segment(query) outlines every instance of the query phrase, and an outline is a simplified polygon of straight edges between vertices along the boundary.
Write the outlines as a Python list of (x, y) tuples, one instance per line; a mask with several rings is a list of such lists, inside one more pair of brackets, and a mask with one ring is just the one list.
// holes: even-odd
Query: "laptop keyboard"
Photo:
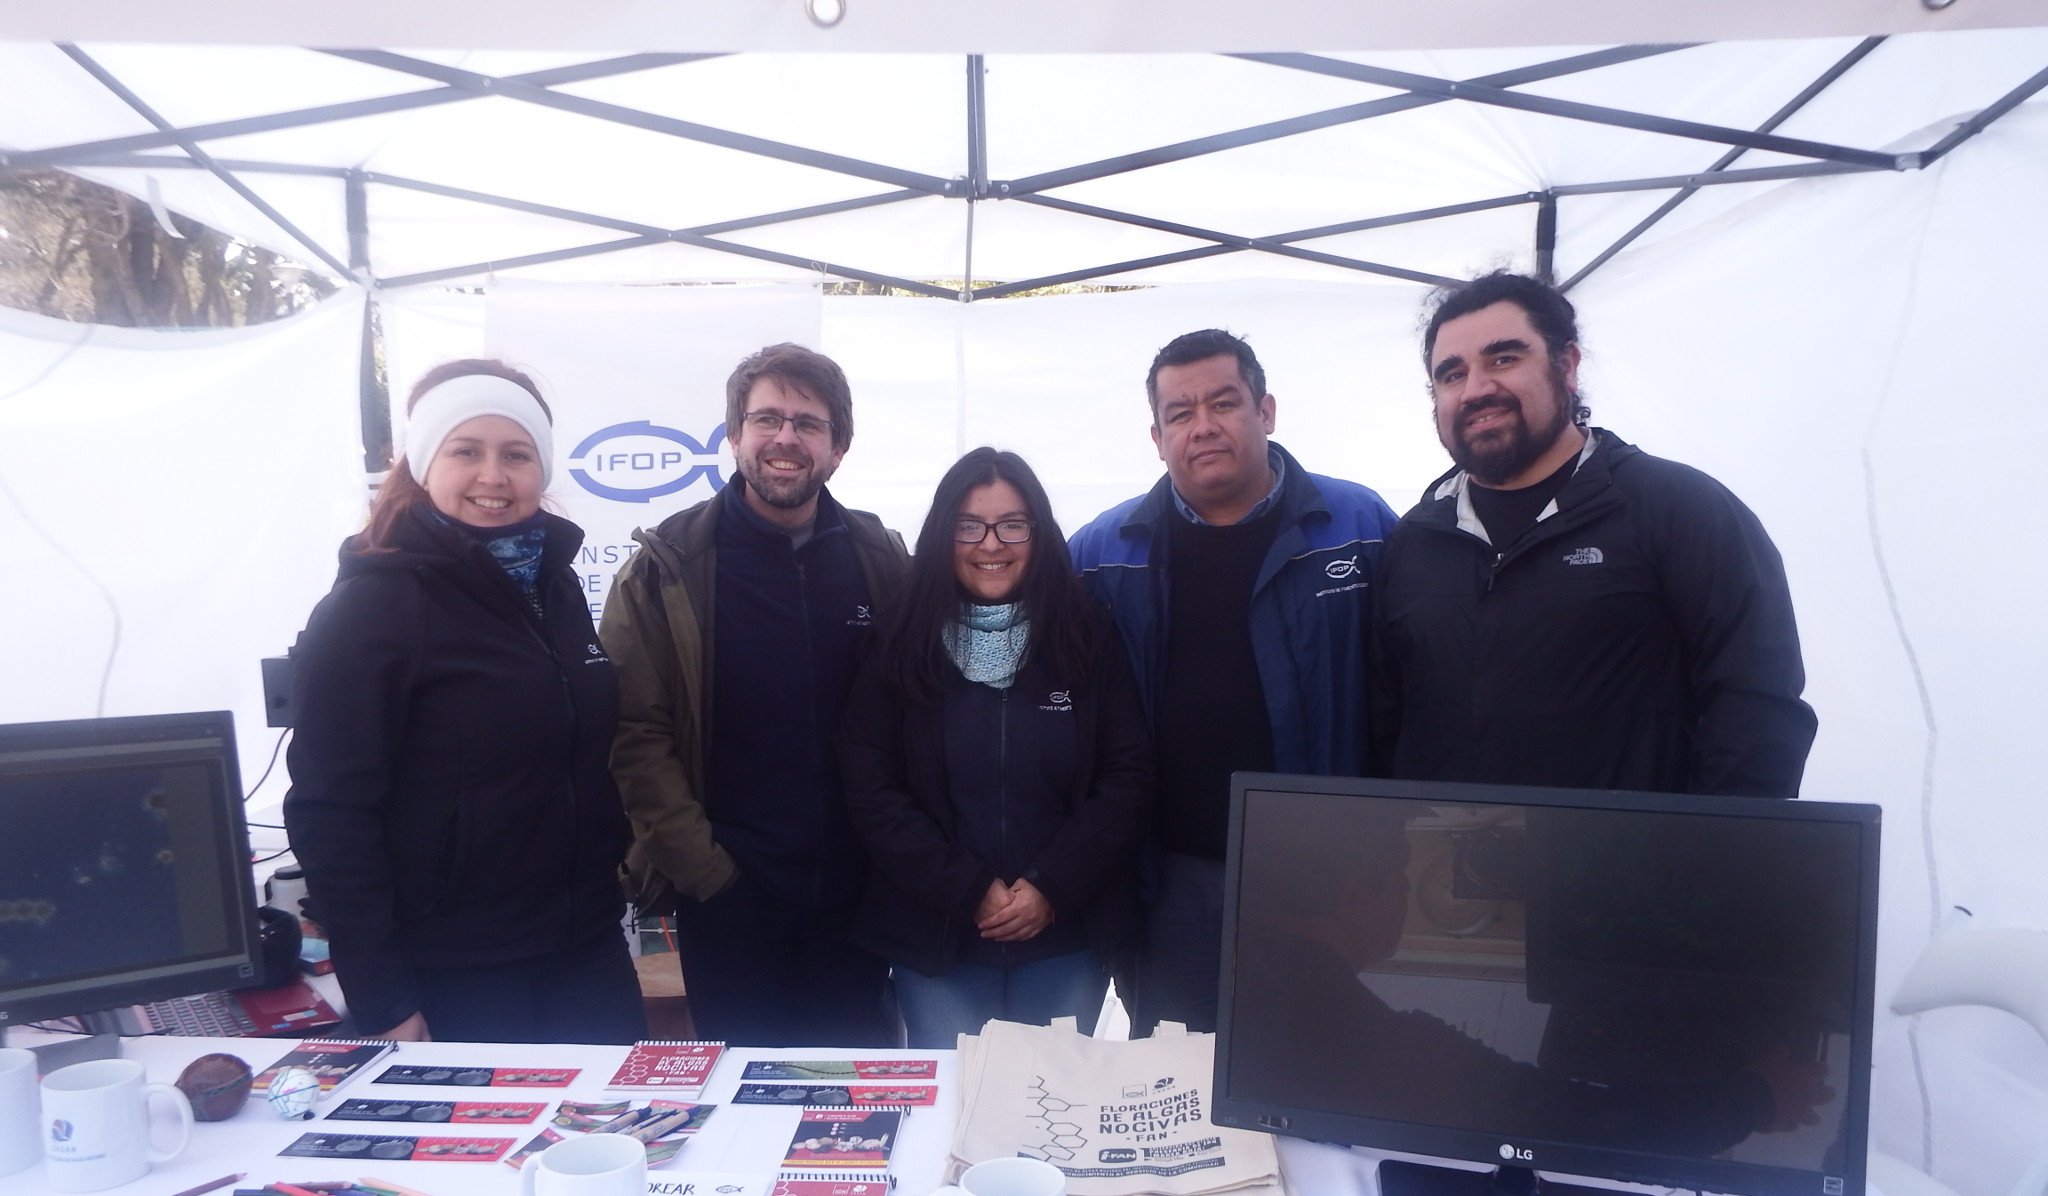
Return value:
[(143, 1032), (184, 1036), (229, 1037), (254, 1036), (257, 1028), (233, 997), (223, 991), (150, 1003), (139, 1007), (145, 1027)]

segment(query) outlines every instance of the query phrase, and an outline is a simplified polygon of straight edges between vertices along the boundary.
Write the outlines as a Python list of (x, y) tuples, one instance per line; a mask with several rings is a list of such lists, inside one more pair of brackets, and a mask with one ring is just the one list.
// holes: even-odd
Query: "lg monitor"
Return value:
[(41, 1019), (247, 986), (260, 974), (259, 933), (232, 718), (227, 711), (0, 726), (0, 1031)]
[(1589, 1190), (1542, 1178), (1543, 1172), (1729, 1193), (1855, 1196), (1864, 1190), (1875, 947), (1879, 816), (1871, 805), (1239, 773), (1233, 784), (1213, 1119), (1220, 1123), (1482, 1166), (1382, 1161), (1379, 1188), (1388, 1195)]

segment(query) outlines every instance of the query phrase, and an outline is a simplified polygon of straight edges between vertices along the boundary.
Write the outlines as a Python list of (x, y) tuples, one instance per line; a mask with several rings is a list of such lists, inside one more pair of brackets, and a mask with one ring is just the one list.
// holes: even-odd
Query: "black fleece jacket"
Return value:
[(294, 852), (306, 871), (311, 906), (331, 938), (337, 975), (361, 1031), (381, 1032), (416, 1012), (413, 969), (507, 963), (576, 945), (615, 928), (624, 906), (617, 873), (630, 833), (607, 763), (617, 719), (616, 681), (570, 567), (583, 536), (573, 523), (548, 515), (540, 575), (544, 620), (482, 546), (423, 508), (400, 521), (396, 551), (361, 553), (354, 539), (344, 546), (338, 583), (315, 609), (295, 651), (298, 722), (288, 756), (293, 783), (283, 808)]
[[(1059, 679), (1028, 661), (1001, 702), (1000, 726), (979, 742), (960, 743), (964, 719), (950, 718), (946, 703), (909, 701), (889, 684), (879, 656), (871, 656), (857, 678), (841, 724), (840, 753), (847, 808), (874, 864), (851, 930), (854, 941), (888, 960), (927, 975), (942, 975), (958, 961), (964, 936), (973, 933), (975, 910), (993, 880), (1029, 879), (1051, 903), (1057, 920), (1081, 931), (1059, 933), (1065, 944), (1111, 950), (1137, 926), (1137, 851), (1150, 823), (1154, 763), (1139, 696), (1116, 631), (1102, 615), (1091, 676)], [(957, 715), (961, 703), (983, 697), (963, 677), (945, 697)], [(955, 777), (966, 777), (981, 799), (963, 811)], [(986, 800), (996, 777), (1003, 791), (1000, 809)], [(1047, 769), (1046, 753), (1064, 756), (1069, 767)], [(975, 702), (984, 717), (990, 704)]]
[(1644, 452), (1597, 428), (1597, 444), (1555, 499), (1557, 510), (1507, 545), (1492, 545), (1460, 520), (1459, 471), (1438, 480), (1388, 539), (1375, 614), (1372, 726), (1377, 774), (1403, 778), (1795, 798), (1817, 720), (1801, 698), (1804, 676), (1792, 604), (1781, 558), (1755, 515), (1721, 484), (1698, 470)]

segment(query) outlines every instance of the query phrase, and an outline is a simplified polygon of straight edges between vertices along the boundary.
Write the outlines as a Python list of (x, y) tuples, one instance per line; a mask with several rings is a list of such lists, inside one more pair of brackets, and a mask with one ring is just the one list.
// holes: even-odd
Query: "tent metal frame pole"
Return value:
[(1896, 173), (1892, 171), (1834, 163), (1802, 163), (1680, 175), (1580, 184), (1558, 184), (1548, 189), (1551, 193), (1561, 197), (1714, 186), (1870, 173)]
[(1274, 238), (1251, 238), (1176, 223), (1043, 195), (1018, 197), (1020, 202), (1210, 242), (1218, 246), (1268, 253), (1436, 286), (1454, 283), (1454, 279), (1370, 261), (1303, 249)]
[(960, 187), (955, 182), (922, 173), (740, 133), (587, 98), (562, 94), (507, 78), (494, 77), (379, 50), (323, 50), (326, 55), (426, 78), (478, 94), (493, 95), (672, 137), (936, 195), (954, 195)]
[[(234, 174), (213, 161), (197, 143), (181, 136), (178, 145), (196, 163), (206, 169), (290, 237), (304, 247), (341, 277), (349, 277), (350, 270), (326, 249), (253, 191)], [(62, 43), (57, 48), (142, 117), (160, 130), (173, 132), (174, 126), (108, 70), (74, 44)]]
[[(1131, 153), (995, 184), (997, 196), (1016, 197), (1160, 165), (1443, 103), (1443, 97), (1409, 94), (1366, 101)], [(1480, 77), (1467, 82), (1505, 87), (1557, 78), (1636, 59), (1670, 53), (1691, 47), (1671, 46), (1626, 46), (1568, 57)]]
[[(383, 467), (391, 452), (390, 417), (384, 394), (376, 381), (377, 323), (373, 290), (365, 293), (359, 344), (358, 383), (359, 421), (366, 473)], [(367, 185), (363, 171), (350, 169), (344, 177), (344, 201), (350, 270), (359, 283), (369, 283), (372, 278), (368, 216)]]
[(364, 177), (371, 183), (576, 223), (663, 238), (675, 232), (706, 236), (773, 225), (929, 197), (917, 191), (896, 191), (700, 225), (680, 230), (544, 204), (405, 177), (368, 171)]
[[(157, 129), (152, 133), (0, 154), (0, 172), (68, 166), (207, 170), (339, 276), (371, 279), (366, 186), (377, 183), (633, 234), (624, 239), (371, 281), (377, 287), (409, 286), (665, 243), (683, 244), (928, 295), (970, 301), (1229, 253), (1256, 251), (1437, 286), (1452, 280), (1387, 264), (1303, 248), (1297, 242), (1519, 203), (1535, 203), (1537, 271), (1554, 276), (1559, 198), (1655, 189), (1677, 192), (1560, 285), (1569, 291), (1704, 187), (1883, 170), (1913, 170), (1931, 165), (2048, 86), (2048, 70), (2042, 70), (1920, 152), (1894, 154), (1778, 136), (1773, 131), (1883, 43), (1866, 38), (1755, 130), (1732, 129), (1507, 90), (1519, 85), (1688, 49), (1689, 45), (1618, 46), (1463, 80), (1448, 80), (1307, 54), (1233, 54), (1226, 57), (1397, 89), (1404, 93), (1009, 180), (989, 179), (985, 57), (967, 55), (967, 174), (951, 180), (552, 91), (550, 87), (723, 57), (719, 54), (636, 54), (495, 77), (380, 50), (324, 50), (315, 52), (438, 82), (432, 89), (180, 128), (173, 126), (103, 66), (72, 44), (57, 47)], [(1043, 195), (1048, 190), (1452, 100), (1463, 100), (1597, 124), (1725, 144), (1731, 148), (1702, 172), (1657, 178), (1554, 185), (1541, 192), (1353, 221), (1271, 237), (1245, 237)], [(503, 97), (616, 124), (897, 187), (888, 193), (689, 228), (671, 229), (415, 180), (350, 169), (209, 157), (200, 142), (488, 97)], [(963, 283), (956, 292), (908, 279), (714, 239), (717, 235), (931, 196), (968, 202)], [(1208, 243), (1198, 248), (984, 287), (974, 286), (974, 202), (1009, 197), (1076, 215), (1151, 229)], [(344, 183), (350, 240), (347, 266), (257, 194), (238, 176), (264, 173), (336, 178)], [(1731, 165), (1752, 148), (1808, 159), (1791, 165), (1736, 169)], [(139, 150), (181, 149), (186, 157), (150, 157)]]
[(1200, 248), (1000, 284), (994, 284), (976, 289), (972, 294), (976, 300), (1001, 298), (1030, 291), (1077, 282), (1084, 282), (1136, 270), (1178, 264), (1241, 252), (1236, 246), (1209, 245)]
[[(1886, 39), (1882, 36), (1867, 38), (1851, 49), (1759, 126), (1757, 132), (1769, 133), (1799, 111), (1877, 49)], [(1559, 289), (1568, 292), (1698, 192), (1703, 184), (1689, 183), (1661, 204), (1658, 208), (1619, 237), (1564, 282)], [(1747, 151), (1739, 147), (1728, 150), (1704, 172), (1717, 175), (1726, 171)]]
[(1900, 155), (1745, 130), (1518, 92), (1478, 83), (1451, 80), (1310, 55), (1261, 53), (1236, 55), (1241, 58), (1430, 95), (1597, 124), (1766, 151), (1822, 161), (1836, 161), (1878, 169), (1907, 168)]
[[(93, 167), (146, 170), (183, 169), (202, 170), (207, 168), (183, 156), (159, 156), (113, 152), (100, 152), (67, 161), (64, 166), (48, 169), (68, 169), (72, 167)], [(272, 174), (345, 180), (352, 168), (277, 162), (253, 159), (212, 158), (211, 162), (239, 174)], [(24, 165), (11, 167), (0, 163), (0, 171), (41, 169), (45, 168)]]
[(384, 278), (377, 283), (379, 289), (397, 289), (525, 266), (547, 264), (666, 243), (677, 243), (910, 291), (931, 297), (958, 298), (957, 293), (918, 281), (714, 239), (710, 233), (738, 231), (925, 197), (915, 192), (902, 192), (829, 203), (683, 229), (666, 229), (422, 182), (372, 173), (365, 176), (368, 181), (638, 234), (625, 239)]
[[(442, 85), (432, 89), (319, 106), (134, 135), (12, 153), (0, 153), (0, 167), (37, 168), (87, 164), (94, 155), (119, 151), (136, 152), (179, 145), (184, 138), (199, 142), (302, 127), (480, 99), (483, 94)], [(616, 76), (726, 56), (719, 54), (636, 54), (509, 76), (508, 80), (544, 87)]]
[[(1298, 230), (1257, 239), (1259, 246), (1288, 245), (1303, 241), (1532, 203), (1539, 197), (1534, 193), (1519, 194)], [(1251, 246), (1237, 244), (1215, 244), (1206, 247), (1065, 272), (977, 289), (975, 298), (996, 298), (1034, 289), (1106, 277), (1135, 270), (1176, 264), (1244, 251)], [(1020, 197), (1020, 201), (1056, 207), (1067, 202), (1048, 197)], [(1442, 285), (1456, 280), (1424, 275), (1437, 280), (1429, 285)]]
[(366, 173), (357, 169), (350, 169), (344, 177), (344, 196), (345, 218), (349, 247), (349, 265), (351, 274), (359, 279), (367, 276), (371, 264), (370, 253)]
[(966, 59), (966, 147), (968, 170), (966, 185), (962, 283), (957, 296), (962, 303), (972, 302), (974, 294), (975, 205), (989, 194), (987, 154), (986, 95), (986, 66), (983, 54), (968, 54)]
[(1931, 165), (1977, 134), (2018, 105), (2048, 86), (2048, 68), (2044, 68), (2017, 87), (1959, 125), (1934, 145), (1917, 156), (1920, 167)]

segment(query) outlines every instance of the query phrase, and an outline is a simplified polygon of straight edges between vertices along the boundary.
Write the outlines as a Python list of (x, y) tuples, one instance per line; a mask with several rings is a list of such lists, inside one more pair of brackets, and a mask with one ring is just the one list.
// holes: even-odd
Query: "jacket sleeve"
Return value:
[(913, 794), (903, 701), (886, 681), (881, 652), (870, 653), (854, 680), (842, 718), (838, 743), (842, 785), (848, 814), (870, 856), (872, 867), (922, 904), (949, 912), (969, 923), (996, 875), (985, 863), (959, 845), (920, 800), (945, 801), (946, 794)]
[(282, 805), (293, 853), (306, 872), (311, 911), (329, 935), (336, 972), (353, 1019), (362, 1033), (382, 1033), (419, 1010), (413, 979), (395, 939), (396, 888), (385, 817), (420, 660), (422, 615), (419, 592), (397, 574), (382, 574), (346, 581), (317, 606), (294, 651), (296, 724), (287, 759), (293, 783)]
[(1398, 547), (1398, 532), (1389, 530), (1374, 579), (1366, 656), (1367, 776), (1393, 777), (1400, 731), (1402, 708), (1402, 673), (1389, 626), (1385, 588)]
[[(701, 671), (699, 627), (692, 610), (671, 610), (670, 605), (690, 601), (680, 586), (663, 586), (657, 568), (643, 551), (620, 574), (607, 601), (600, 628), (600, 639), (618, 675), (619, 721), (611, 757), (612, 771), (636, 837), (628, 862), (635, 902), (644, 908), (656, 897), (657, 873), (684, 895), (704, 902), (727, 888), (738, 874), (737, 863), (715, 840), (699, 788), (703, 774), (703, 716), (686, 678)], [(677, 621), (689, 632), (686, 642), (678, 642)]]
[(1703, 474), (1690, 471), (1694, 484), (1677, 492), (1659, 555), (1663, 592), (1688, 654), (1690, 699), (1694, 713), (1691, 787), (1695, 792), (1795, 798), (1818, 720), (1801, 697), (1805, 679), (1792, 602), (1781, 557), (1756, 516), (1727, 489)]
[(1142, 705), (1120, 636), (1104, 617), (1097, 641), (1096, 662), (1091, 688), (1082, 698), (1092, 706), (1094, 752), (1087, 789), (1080, 795), (1061, 826), (1027, 874), (1060, 914), (1086, 908), (1119, 875), (1137, 867), (1137, 850), (1149, 829), (1155, 787), (1154, 758)]

